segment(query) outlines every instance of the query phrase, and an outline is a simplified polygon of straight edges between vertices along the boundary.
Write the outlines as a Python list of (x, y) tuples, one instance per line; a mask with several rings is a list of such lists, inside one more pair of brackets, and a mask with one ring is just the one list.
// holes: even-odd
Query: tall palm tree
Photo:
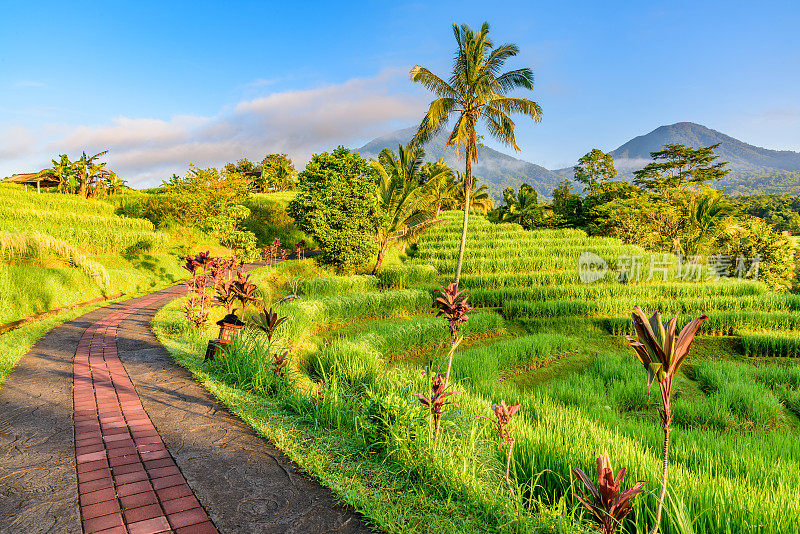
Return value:
[(421, 173), (424, 151), (421, 146), (412, 144), (405, 146), (399, 143), (397, 156), (388, 148), (382, 150), (375, 165), (378, 176), (378, 195), (379, 217), (376, 231), (379, 247), (378, 258), (372, 274), (375, 274), (380, 266), (390, 243), (394, 241), (406, 241), (418, 236), (431, 222), (430, 212), (422, 208), (422, 177)]
[[(412, 81), (422, 84), (438, 96), (431, 104), (419, 127), (415, 138), (416, 142), (424, 143), (446, 126), (451, 116), (456, 115), (456, 122), (446, 142), (446, 147), (454, 147), (459, 155), (464, 150), (466, 189), (467, 195), (471, 191), (472, 163), (478, 163), (476, 128), (480, 122), (494, 139), (519, 151), (515, 138), (515, 125), (509, 116), (514, 113), (523, 113), (538, 122), (541, 118), (541, 108), (537, 103), (527, 99), (505, 96), (508, 92), (517, 88), (533, 90), (533, 72), (528, 68), (517, 69), (500, 74), (503, 65), (508, 58), (516, 56), (519, 50), (515, 44), (503, 44), (496, 48), (488, 36), (490, 26), (485, 21), (478, 33), (466, 25), (452, 25), (457, 45), (457, 50), (450, 79), (446, 81), (426, 68), (418, 65), (412, 68), (410, 75)], [(466, 240), (470, 201), (466, 199), (465, 203), (461, 245), (454, 280), (457, 285), (460, 279)]]
[(436, 162), (429, 162), (424, 164), (421, 171), (422, 180), (424, 184), (424, 192), (428, 197), (433, 209), (433, 217), (437, 219), (442, 208), (452, 199), (455, 186), (455, 175), (450, 167), (441, 158)]

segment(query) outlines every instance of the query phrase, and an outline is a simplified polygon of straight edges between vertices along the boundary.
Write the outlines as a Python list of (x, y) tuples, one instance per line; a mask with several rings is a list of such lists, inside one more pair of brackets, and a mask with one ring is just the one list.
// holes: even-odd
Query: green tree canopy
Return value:
[(320, 246), (321, 251), (320, 262), (334, 266), (338, 271), (350, 271), (367, 261), (375, 250), (375, 232), (377, 212), (377, 189), (374, 169), (360, 155), (340, 146), (331, 153), (326, 152), (315, 154), (299, 177), (299, 192), (287, 207), (287, 211), (295, 220), (300, 229), (313, 236)]
[(527, 183), (523, 183), (520, 187), (519, 192), (515, 192), (513, 188), (509, 187), (503, 191), (503, 196), (505, 205), (500, 208), (500, 220), (508, 222), (514, 222), (528, 229), (535, 227), (542, 217), (542, 212), (538, 202), (538, 196), (534, 188)]
[(579, 159), (578, 163), (573, 169), (575, 181), (584, 184), (588, 195), (593, 196), (599, 194), (606, 184), (615, 178), (618, 173), (614, 165), (613, 156), (609, 153), (605, 153), (596, 148), (591, 151)]
[(403, 242), (416, 237), (427, 227), (432, 215), (427, 209), (422, 184), (422, 166), (424, 151), (421, 146), (411, 144), (407, 146), (399, 144), (397, 155), (387, 148), (381, 151), (375, 166), (378, 176), (378, 215), (376, 219), (376, 230), (378, 246), (378, 255), (373, 274), (377, 272), (391, 241)]
[(643, 168), (634, 172), (634, 184), (656, 193), (667, 201), (670, 197), (670, 191), (677, 188), (682, 189), (691, 184), (700, 184), (721, 178), (727, 175), (729, 171), (725, 169), (726, 162), (713, 163), (717, 158), (714, 151), (720, 144), (716, 144), (708, 147), (693, 148), (680, 144), (675, 143), (665, 145), (663, 150), (651, 152), (651, 157), (655, 160)]

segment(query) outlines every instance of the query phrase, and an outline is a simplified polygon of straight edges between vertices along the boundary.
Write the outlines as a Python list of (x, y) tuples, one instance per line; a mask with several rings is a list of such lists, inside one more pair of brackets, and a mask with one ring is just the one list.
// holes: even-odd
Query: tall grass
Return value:
[(71, 244), (48, 235), (37, 232), (26, 234), (18, 234), (0, 230), (0, 263), (33, 258), (42, 259), (49, 255), (64, 259), (71, 265), (93, 278), (102, 285), (109, 285), (109, 275), (106, 269), (98, 263), (89, 259)]

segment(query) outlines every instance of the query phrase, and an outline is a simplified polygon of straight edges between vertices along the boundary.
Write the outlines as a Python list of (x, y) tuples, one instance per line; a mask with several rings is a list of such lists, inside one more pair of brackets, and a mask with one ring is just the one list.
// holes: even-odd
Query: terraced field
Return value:
[[(648, 398), (645, 373), (624, 340), (632, 305), (679, 314), (682, 322), (706, 312), (709, 316), (674, 387), (669, 503), (662, 532), (687, 532), (679, 518), (691, 518), (695, 533), (800, 533), (800, 439), (800, 366), (797, 361), (800, 300), (796, 296), (771, 292), (758, 281), (717, 279), (703, 270), (701, 283), (673, 279), (677, 268), (668, 269), (669, 280), (617, 282), (618, 257), (644, 255), (644, 251), (609, 239), (590, 238), (575, 230), (525, 231), (513, 224), (495, 225), (480, 217), (472, 217), (462, 286), (477, 307), (464, 327), (465, 340), (455, 354), (453, 369), (458, 406), (449, 408), (438, 444), (429, 441), (426, 415), (412, 393), (428, 393), (431, 374), (445, 366), (447, 330), (443, 320), (431, 317), (431, 292), (448, 281), (460, 240), (458, 214), (444, 214), (444, 223), (427, 232), (411, 250), (405, 264), (386, 267), (378, 276), (316, 276), (301, 266), (282, 266), (258, 277), (275, 292), (297, 284), (302, 298), (277, 308), (288, 317), (282, 342), (292, 350), (297, 376), (291, 388), (274, 375), (256, 334), (246, 334), (227, 358), (204, 369), (214, 377), (268, 398), (277, 396), (290, 412), (320, 428), (337, 429), (359, 446), (359, 461), (405, 474), (401, 492), (413, 494), (408, 512), (380, 516), (370, 499), (355, 501), (387, 531), (418, 531), (413, 516), (430, 512), (425, 523), (450, 531), (537, 531), (558, 528), (575, 532), (570, 466), (592, 470), (596, 456), (607, 448), (615, 466), (628, 468), (628, 480), (644, 480), (649, 493), (639, 499), (626, 527), (643, 531), (652, 521), (660, 475), (661, 434), (656, 397)], [(518, 501), (512, 505), (503, 479), (504, 451), (498, 451), (494, 430), (481, 416), (489, 416), (489, 404), (502, 400), (523, 405), (515, 421), (512, 472)], [(451, 515), (425, 508), (431, 493), (472, 510), (477, 523), (453, 523)], [(578, 256), (589, 250), (608, 263), (609, 271), (593, 284), (580, 283)], [(177, 302), (163, 318), (164, 332), (187, 332)], [(199, 359), (207, 337), (183, 335), (187, 353)]]

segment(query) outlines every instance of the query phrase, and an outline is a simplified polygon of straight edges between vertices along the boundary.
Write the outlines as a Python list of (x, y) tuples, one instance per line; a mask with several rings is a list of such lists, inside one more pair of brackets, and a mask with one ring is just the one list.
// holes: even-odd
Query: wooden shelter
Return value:
[(18, 173), (20, 174), (15, 174), (3, 180), (4, 183), (35, 184), (37, 189), (37, 193), (40, 192), (40, 187), (54, 187), (58, 186), (60, 182), (54, 175), (47, 173)]

